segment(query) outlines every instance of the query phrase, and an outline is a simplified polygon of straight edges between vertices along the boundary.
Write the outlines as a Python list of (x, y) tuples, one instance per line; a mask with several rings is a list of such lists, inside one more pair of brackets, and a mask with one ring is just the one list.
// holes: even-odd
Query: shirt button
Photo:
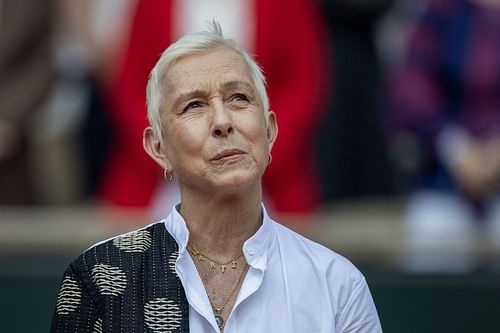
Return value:
[(247, 250), (247, 254), (251, 256), (252, 256), (256, 253), (255, 252), (253, 248), (248, 248)]

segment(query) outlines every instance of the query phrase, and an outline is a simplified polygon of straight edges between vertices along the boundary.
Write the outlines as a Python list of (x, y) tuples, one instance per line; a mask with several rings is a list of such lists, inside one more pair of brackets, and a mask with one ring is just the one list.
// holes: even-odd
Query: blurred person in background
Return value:
[(178, 199), (178, 190), (174, 184), (165, 185), (162, 181), (162, 176), (153, 162), (145, 156), (138, 142), (145, 124), (145, 86), (149, 72), (163, 50), (176, 38), (187, 33), (197, 31), (211, 17), (219, 21), (228, 35), (237, 41), (254, 54), (267, 71), (269, 94), (273, 103), (272, 107), (280, 119), (280, 137), (274, 149), (275, 158), (264, 178), (269, 208), (284, 212), (309, 212), (318, 206), (320, 199), (319, 188), (313, 161), (313, 140), (324, 97), (325, 67), (323, 56), (323, 29), (314, 4), (308, 0), (274, 1), (259, 0), (219, 1), (183, 0), (149, 0), (138, 3), (122, 65), (111, 93), (110, 117), (114, 133), (111, 151), (102, 179), (99, 196), (103, 201), (119, 207), (155, 207), (158, 216), (163, 216)]
[(380, 95), (381, 66), (378, 55), (375, 37), (378, 23), (394, 1), (388, 0), (355, 1), (349, 0), (323, 0), (323, 11), (328, 27), (332, 64), (329, 69), (331, 91), (319, 131), (316, 144), (321, 190), (325, 204), (341, 200), (385, 197), (393, 193), (393, 182), (384, 129)]
[[(103, 165), (108, 154), (111, 140), (113, 133), (107, 110), (109, 92), (115, 83), (117, 74), (123, 57), (124, 49), (129, 33), (132, 17), (137, 1), (133, 0), (78, 0), (66, 1), (59, 1), (60, 13), (60, 26), (57, 51), (61, 76), (61, 88), (66, 96), (72, 96), (73, 101), (80, 100), (71, 107), (74, 112), (76, 120), (71, 130), (76, 134), (77, 148), (79, 153), (81, 185), (79, 191), (80, 198), (92, 198), (95, 194), (101, 180)], [(72, 102), (68, 102), (59, 104), (68, 104)]]
[[(43, 27), (37, 27), (32, 43), (36, 44), (45, 43), (46, 49), (44, 54), (31, 52), (27, 48), (23, 50), (38, 62), (44, 71), (52, 70), (52, 82), (40, 82), (38, 72), (18, 77), (28, 77), (31, 84), (39, 84), (39, 91), (45, 91), (46, 96), (43, 103), (30, 118), (30, 162), (33, 176), (25, 175), (24, 181), (32, 178), (35, 200), (38, 204), (55, 205), (81, 203), (87, 193), (91, 192), (96, 166), (106, 151), (106, 135), (109, 133), (105, 127), (101, 101), (102, 88), (112, 75), (114, 67), (108, 64), (118, 63), (114, 56), (120, 52), (120, 39), (117, 30), (121, 29), (122, 8), (132, 1), (102, 0), (85, 1), (87, 0), (59, 1), (43, 1), (34, 9), (35, 15), (28, 5), (19, 7), (19, 12), (8, 17), (9, 22), (17, 22), (9, 29), (10, 33), (21, 35), (14, 45), (22, 45), (26, 29), (32, 25), (40, 24), (39, 16), (49, 12), (47, 20), (53, 30), (50, 40), (36, 37), (45, 31)], [(23, 100), (24, 105), (31, 100), (32, 91), (26, 90), (21, 98), (15, 94), (10, 95)], [(16, 59), (14, 68), (28, 57), (23, 55)], [(10, 10), (13, 6), (10, 1), (5, 1), (5, 7)], [(28, 73), (30, 65), (23, 64), (23, 72)], [(91, 146), (88, 142), (94, 143), (91, 154), (86, 153)], [(21, 189), (23, 182), (19, 180), (17, 188)], [(10, 89), (17, 89), (17, 85), (10, 85)], [(30, 19), (26, 13), (35, 17)], [(10, 108), (2, 107), (2, 111)]]
[(418, 167), (413, 184), (414, 191), (408, 204), (406, 223), (409, 247), (450, 244), (456, 249), (454, 258), (433, 253), (408, 265), (418, 269), (470, 269), (471, 262), (461, 252), (471, 248), (470, 237), (476, 226), (483, 226), (490, 229), (490, 234), (500, 242), (500, 27), (500, 2), (493, 0), (430, 0), (418, 20), (408, 46), (405, 65), (395, 74), (390, 93), (393, 122), (397, 129), (396, 140), (412, 142), (418, 153)]
[(55, 77), (55, 69), (53, 64), (52, 51), (53, 20), (54, 10), (52, 1), (26, 0), (1, 0), (0, 5), (0, 204), (32, 204), (37, 202), (31, 155), (33, 137), (31, 129), (37, 126), (34, 120), (50, 93)]
[(272, 220), (263, 205), (262, 177), (271, 161), (271, 154), (278, 132), (276, 114), (271, 111), (265, 85), (265, 77), (254, 59), (233, 41), (224, 38), (219, 25), (214, 21), (210, 30), (184, 36), (167, 48), (153, 69), (147, 84), (147, 113), (150, 124), (143, 132), (143, 147), (151, 158), (163, 169), (166, 182), (177, 177), (182, 198), (166, 218), (143, 228), (94, 245), (69, 265), (65, 273), (54, 313), (51, 332), (131, 332), (298, 332), (377, 333), (382, 332), (376, 309), (365, 278), (348, 260), (326, 248), (301, 236)]
[(94, 193), (106, 146), (109, 130), (106, 126), (103, 98), (105, 87), (111, 84), (119, 58), (129, 7), (133, 7), (134, 0), (16, 1), (1, 1), (0, 35), (0, 202), (7, 204), (70, 204), (81, 203), (86, 194)]

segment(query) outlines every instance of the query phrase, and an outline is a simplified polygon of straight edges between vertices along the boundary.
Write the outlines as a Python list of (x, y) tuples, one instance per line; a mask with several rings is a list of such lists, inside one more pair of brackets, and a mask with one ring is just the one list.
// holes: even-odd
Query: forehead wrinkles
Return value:
[(219, 64), (221, 65), (207, 67), (194, 70), (187, 69), (179, 71), (178, 75), (173, 75), (167, 84), (172, 88), (172, 96), (175, 97), (178, 95), (185, 94), (195, 90), (205, 91), (207, 92), (215, 90), (226, 81), (231, 81), (241, 77), (241, 71), (237, 71), (233, 66), (226, 64)]
[(199, 83), (204, 83), (203, 80), (215, 81), (219, 81), (226, 77), (235, 76), (231, 79), (241, 78), (245, 76), (250, 79), (251, 72), (242, 56), (230, 49), (217, 49), (213, 51), (205, 54), (197, 54), (184, 57), (173, 64), (166, 74), (166, 83), (171, 87), (180, 87), (185, 84), (188, 88)]

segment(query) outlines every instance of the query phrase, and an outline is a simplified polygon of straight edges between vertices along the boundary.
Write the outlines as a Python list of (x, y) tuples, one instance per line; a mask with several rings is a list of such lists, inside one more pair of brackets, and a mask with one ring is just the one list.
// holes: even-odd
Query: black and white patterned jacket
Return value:
[(178, 246), (161, 221), (145, 228), (122, 235), (94, 246), (71, 263), (64, 274), (52, 322), (51, 332), (189, 332), (188, 313), (189, 308), (183, 287), (175, 271), (175, 264), (178, 254)]

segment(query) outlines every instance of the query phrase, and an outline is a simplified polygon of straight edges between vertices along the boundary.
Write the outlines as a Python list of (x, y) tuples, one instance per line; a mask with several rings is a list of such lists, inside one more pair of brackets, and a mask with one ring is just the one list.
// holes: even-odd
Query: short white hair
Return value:
[(241, 55), (244, 59), (250, 70), (252, 80), (261, 103), (267, 124), (267, 115), (269, 111), (269, 101), (266, 88), (266, 80), (261, 68), (249, 53), (246, 51), (233, 40), (224, 38), (220, 24), (214, 20), (210, 22), (208, 30), (186, 35), (182, 37), (167, 48), (162, 54), (160, 58), (152, 70), (150, 74), (146, 89), (147, 101), (147, 114), (149, 122), (153, 129), (154, 134), (161, 140), (162, 130), (160, 115), (160, 108), (163, 103), (166, 89), (166, 84), (165, 79), (167, 71), (171, 65), (181, 58), (191, 55), (202, 54), (220, 47), (225, 47), (234, 51)]

